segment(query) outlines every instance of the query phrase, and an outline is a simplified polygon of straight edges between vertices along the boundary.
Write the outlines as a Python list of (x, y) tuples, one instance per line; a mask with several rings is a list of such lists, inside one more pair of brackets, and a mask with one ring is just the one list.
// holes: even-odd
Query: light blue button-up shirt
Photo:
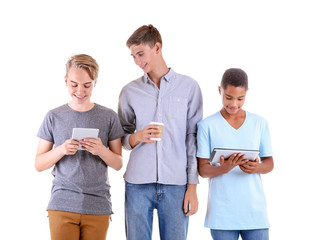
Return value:
[[(130, 157), (124, 177), (127, 182), (136, 184), (155, 183), (179, 185), (190, 184), (198, 184), (196, 149), (196, 125), (202, 118), (202, 96), (200, 88), (197, 82), (190, 77), (176, 73), (171, 69), (161, 80), (160, 89), (149, 78), (147, 74), (127, 84), (121, 91), (119, 99), (118, 113), (124, 130), (127, 135), (123, 140), (123, 145), (126, 149), (131, 150)], [(152, 121), (165, 123), (161, 141), (153, 143), (145, 143), (141, 142), (132, 149), (129, 143), (129, 137), (136, 131), (140, 131)]]

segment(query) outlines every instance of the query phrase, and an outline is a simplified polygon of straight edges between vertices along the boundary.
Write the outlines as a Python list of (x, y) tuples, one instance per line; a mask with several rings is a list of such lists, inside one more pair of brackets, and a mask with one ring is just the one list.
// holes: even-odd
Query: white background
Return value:
[[(163, 39), (163, 55), (168, 65), (176, 71), (193, 77), (200, 83), (204, 98), (204, 117), (213, 114), (221, 108), (221, 100), (217, 88), (223, 73), (228, 67), (241, 67), (249, 75), (250, 87), (245, 106), (246, 110), (260, 114), (269, 121), (274, 152), (275, 170), (263, 177), (271, 225), (271, 239), (309, 239), (312, 195), (311, 190), (311, 124), (311, 70), (312, 46), (311, 25), (312, 21), (311, 8), (307, 1), (265, 1), (221, 1), (146, 0), (116, 1), (65, 1), (13, 0), (0, 2), (0, 43), (1, 111), (0, 126), (1, 170), (0, 179), (1, 235), (8, 239), (50, 239), (46, 208), (50, 195), (52, 177), (49, 170), (39, 173), (34, 170), (34, 163), (37, 141), (36, 134), (46, 112), (69, 101), (64, 79), (66, 61), (72, 54), (85, 53), (94, 57), (100, 65), (99, 79), (93, 95), (93, 100), (117, 111), (118, 96), (122, 86), (142, 75), (141, 71), (133, 62), (125, 43), (134, 30), (145, 24), (153, 24), (161, 32)], [(124, 151), (124, 166), (120, 172), (109, 170), (114, 214), (108, 233), (108, 239), (124, 239), (124, 185), (122, 176), (126, 167), (129, 152)], [(190, 218), (188, 239), (211, 239), (209, 231), (204, 225), (208, 188), (207, 179), (201, 179), (198, 188), (199, 212)], [(157, 221), (155, 216), (153, 239), (158, 239)]]

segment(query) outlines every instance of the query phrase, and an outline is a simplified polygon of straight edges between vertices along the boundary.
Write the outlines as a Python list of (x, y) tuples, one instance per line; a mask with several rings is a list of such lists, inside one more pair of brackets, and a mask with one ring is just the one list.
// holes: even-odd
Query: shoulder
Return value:
[(246, 111), (247, 115), (249, 119), (250, 120), (257, 123), (262, 124), (267, 124), (267, 120), (263, 117), (257, 114), (249, 112)]
[(67, 104), (63, 104), (65, 105), (62, 105), (53, 109), (49, 110), (46, 114), (46, 117), (50, 117), (60, 114), (64, 114), (62, 113), (68, 112), (69, 108)]
[(95, 104), (95, 110), (100, 113), (105, 115), (108, 116), (114, 117), (118, 115), (117, 114), (113, 109), (111, 109), (99, 104)]
[(144, 77), (142, 76), (138, 78), (139, 79), (133, 80), (131, 81), (122, 88), (121, 93), (127, 93), (127, 92), (132, 90), (135, 89), (140, 88), (144, 82)]
[(195, 87), (199, 86), (197, 81), (191, 77), (190, 76), (178, 73), (177, 73), (172, 70), (173, 71), (173, 75), (175, 79), (176, 79), (180, 82), (187, 84), (190, 86), (197, 86)]
[(209, 116), (199, 122), (198, 125), (200, 127), (209, 127), (212, 123), (213, 125), (216, 121), (220, 121), (220, 114), (221, 113), (217, 112), (216, 113)]

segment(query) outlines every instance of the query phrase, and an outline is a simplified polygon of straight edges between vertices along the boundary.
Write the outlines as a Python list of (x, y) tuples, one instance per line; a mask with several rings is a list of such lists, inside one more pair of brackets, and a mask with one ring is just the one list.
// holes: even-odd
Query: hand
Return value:
[(260, 165), (259, 161), (258, 157), (255, 161), (251, 160), (241, 165), (240, 164), (240, 169), (244, 172), (248, 174), (257, 173), (259, 165)]
[(74, 155), (77, 151), (79, 146), (79, 142), (76, 140), (72, 139), (68, 139), (61, 145), (62, 147), (62, 153), (65, 155)]
[(245, 164), (248, 160), (243, 158), (246, 156), (239, 153), (233, 153), (228, 159), (224, 159), (224, 158), (223, 154), (220, 158), (220, 166), (224, 168), (226, 172), (229, 172), (231, 170), (235, 167), (239, 165)]
[(185, 194), (184, 201), (184, 207), (183, 205), (184, 213), (187, 215), (185, 216), (190, 216), (196, 213), (198, 209), (198, 200), (196, 190), (197, 185), (195, 184), (189, 184)]
[(141, 142), (149, 143), (153, 143), (157, 141), (154, 140), (150, 140), (151, 137), (155, 137), (156, 138), (160, 137), (161, 130), (160, 129), (158, 125), (148, 125), (140, 131), (138, 131), (130, 136), (129, 141), (131, 146), (134, 147)]
[(85, 138), (80, 141), (81, 147), (94, 155), (99, 155), (101, 151), (102, 151), (104, 146), (100, 138), (95, 139), (93, 138)]

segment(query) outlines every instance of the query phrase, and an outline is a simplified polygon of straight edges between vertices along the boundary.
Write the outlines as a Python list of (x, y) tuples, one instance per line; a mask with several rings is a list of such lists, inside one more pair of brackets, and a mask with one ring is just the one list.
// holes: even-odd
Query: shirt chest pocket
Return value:
[(174, 96), (170, 96), (168, 104), (168, 113), (169, 117), (177, 119), (186, 119), (187, 117), (187, 99), (183, 97)]

